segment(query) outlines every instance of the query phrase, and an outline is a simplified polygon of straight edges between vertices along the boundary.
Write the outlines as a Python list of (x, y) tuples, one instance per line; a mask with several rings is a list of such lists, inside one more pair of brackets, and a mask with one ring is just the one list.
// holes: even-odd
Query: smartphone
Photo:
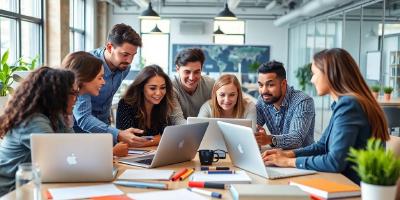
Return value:
[(147, 140), (153, 140), (154, 136), (142, 136), (142, 138), (145, 138)]

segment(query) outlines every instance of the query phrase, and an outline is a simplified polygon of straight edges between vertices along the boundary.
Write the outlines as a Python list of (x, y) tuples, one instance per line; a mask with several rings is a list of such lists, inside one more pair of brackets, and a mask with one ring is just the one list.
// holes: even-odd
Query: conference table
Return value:
[[(346, 184), (355, 185), (354, 183), (341, 174), (337, 173), (319, 173), (311, 175), (279, 179), (271, 180), (266, 179), (254, 174), (247, 172), (252, 180), (252, 184), (287, 184), (291, 180), (300, 179), (305, 177), (310, 178), (322, 178), (340, 183)], [(200, 170), (200, 163), (197, 155), (193, 160), (157, 168), (155, 169), (171, 169), (177, 171), (183, 168), (195, 168), (196, 170)], [(104, 182), (100, 183), (42, 183), (41, 189), (43, 193), (42, 197), (45, 199), (45, 191), (50, 188), (70, 187), (81, 186), (87, 186), (91, 185), (104, 184)], [(176, 189), (184, 188), (188, 187), (189, 178), (183, 181), (160, 181), (158, 182), (168, 183), (169, 190)], [(125, 193), (136, 193), (156, 191), (161, 191), (156, 189), (148, 189), (128, 187), (116, 186)], [(122, 164), (117, 162), (117, 157), (114, 161), (114, 165), (118, 168), (118, 177), (125, 169), (143, 169), (143, 168)], [(232, 199), (231, 195), (229, 190), (213, 189), (205, 189), (211, 191), (215, 191), (221, 193), (223, 198), (221, 199)], [(225, 159), (220, 160), (211, 166), (232, 166), (228, 155)], [(16, 199), (15, 192), (16, 191), (12, 191), (1, 198), (2, 199)], [(346, 198), (349, 199), (362, 199), (359, 197), (354, 198)], [(238, 168), (232, 167), (236, 170)]]

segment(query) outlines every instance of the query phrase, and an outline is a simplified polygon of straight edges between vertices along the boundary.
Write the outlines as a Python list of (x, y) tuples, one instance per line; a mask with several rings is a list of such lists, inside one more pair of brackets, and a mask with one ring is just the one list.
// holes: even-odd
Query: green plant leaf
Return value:
[(10, 73), (10, 68), (8, 64), (6, 62), (4, 65), (3, 63), (3, 67), (2, 70), (5, 75), (9, 75)]
[(1, 60), (1, 64), (3, 65), (7, 63), (9, 55), (9, 48), (3, 55)]
[(14, 81), (19, 82), (23, 80), (23, 78), (17, 74), (13, 74), (12, 76)]
[(3, 84), (6, 80), (7, 77), (5, 76), (7, 75), (3, 74), (5, 73), (0, 71), (0, 82)]

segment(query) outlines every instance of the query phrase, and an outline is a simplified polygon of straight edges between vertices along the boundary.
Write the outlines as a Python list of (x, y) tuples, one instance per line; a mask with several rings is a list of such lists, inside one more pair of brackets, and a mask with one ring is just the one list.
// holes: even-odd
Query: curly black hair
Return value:
[(30, 73), (19, 86), (11, 97), (6, 106), (3, 113), (0, 117), (0, 138), (3, 138), (8, 131), (14, 127), (20, 125), (25, 120), (30, 118), (35, 113), (41, 113), (48, 117), (54, 130), (60, 122), (60, 116), (66, 116), (67, 111), (68, 99), (70, 93), (73, 89), (73, 85), (75, 81), (75, 77), (73, 71), (52, 68), (44, 66)]

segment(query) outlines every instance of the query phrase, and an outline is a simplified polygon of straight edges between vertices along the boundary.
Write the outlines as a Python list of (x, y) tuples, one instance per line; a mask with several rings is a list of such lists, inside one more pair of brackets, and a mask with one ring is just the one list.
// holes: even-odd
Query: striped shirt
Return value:
[(315, 121), (315, 111), (313, 99), (301, 91), (295, 90), (291, 87), (288, 88), (279, 110), (275, 108), (273, 104), (266, 104), (260, 95), (257, 101), (256, 107), (257, 111), (257, 124), (261, 126), (266, 125), (271, 134), (275, 136), (276, 140), (276, 147), (287, 149), (293, 149), (310, 145), (314, 142), (314, 136), (313, 136)]
[(74, 120), (74, 131), (78, 133), (86, 132), (93, 133), (112, 133), (114, 143), (117, 143), (117, 138), (119, 131), (117, 128), (110, 126), (110, 116), (113, 96), (116, 93), (122, 82), (128, 74), (130, 70), (130, 65), (126, 70), (122, 71), (119, 70), (111, 71), (104, 58), (104, 48), (98, 48), (91, 52), (95, 56), (103, 61), (104, 71), (104, 75), (105, 85), (102, 87), (98, 96), (92, 96), (88, 94), (82, 95), (78, 97), (75, 105), (73, 110)]

